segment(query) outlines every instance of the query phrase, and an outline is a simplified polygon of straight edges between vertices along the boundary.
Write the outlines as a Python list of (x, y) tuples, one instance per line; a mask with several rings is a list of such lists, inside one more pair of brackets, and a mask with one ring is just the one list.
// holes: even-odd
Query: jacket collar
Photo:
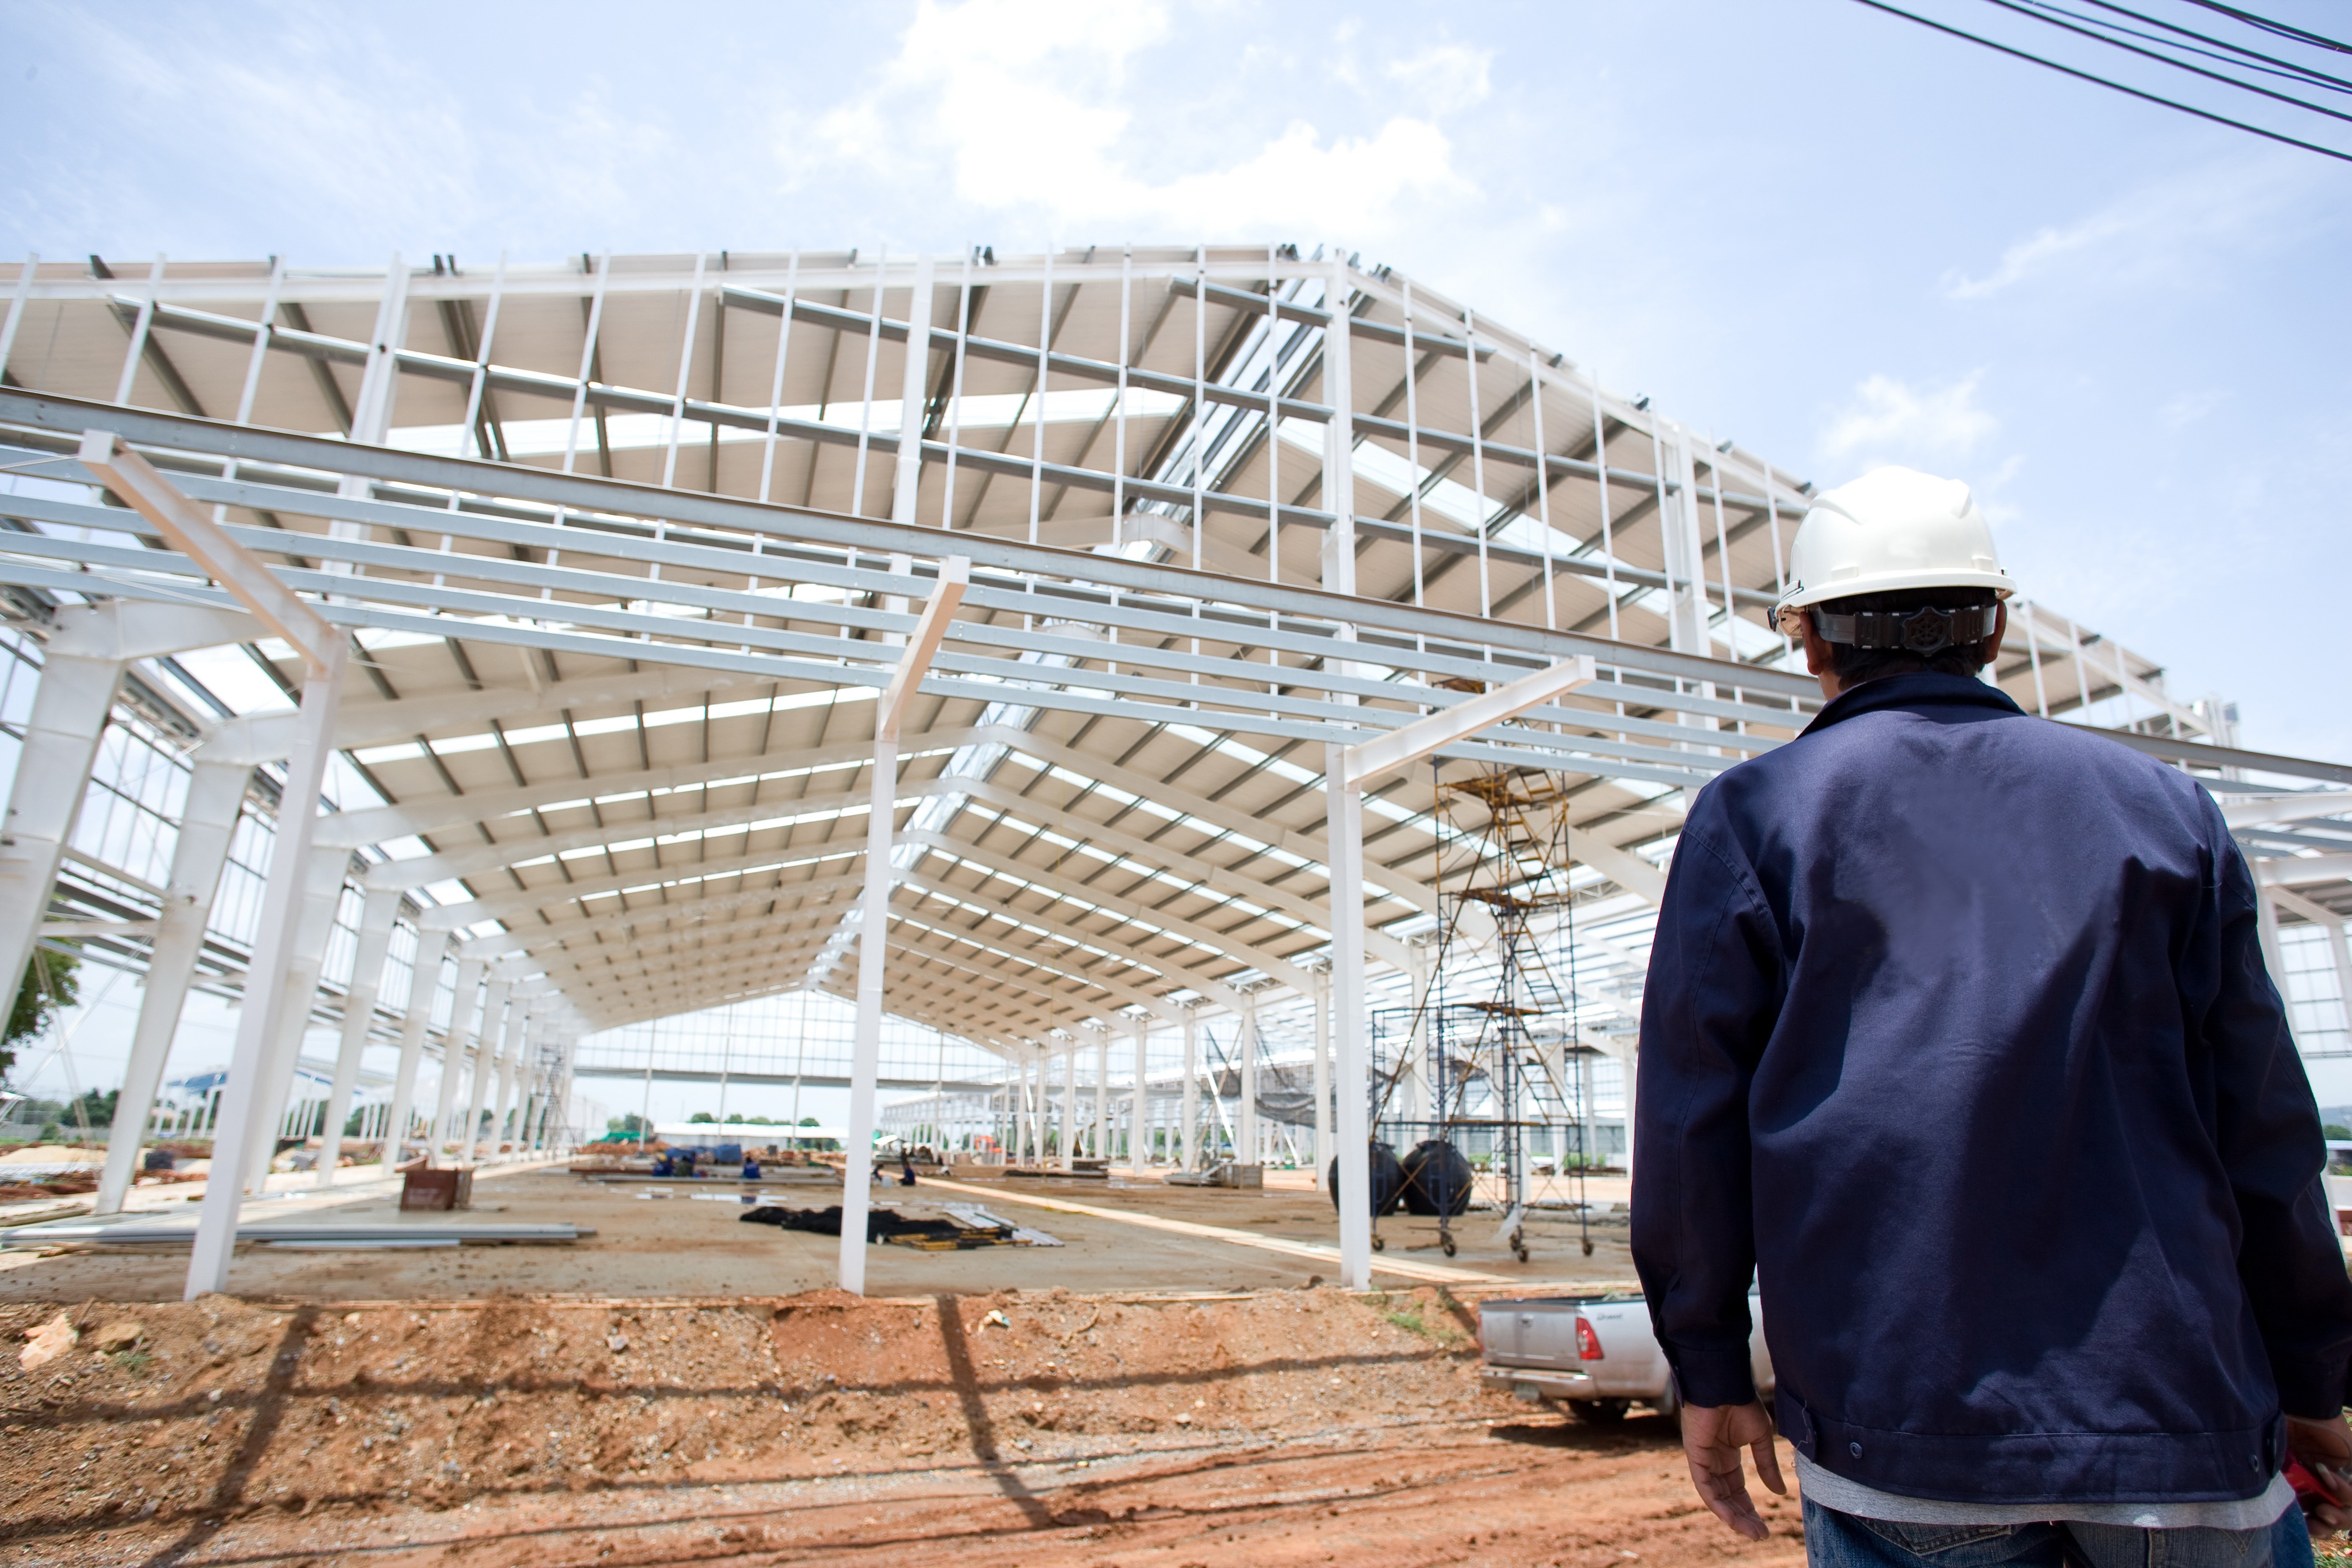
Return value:
[(1977, 707), (2021, 717), (2024, 710), (2004, 692), (1975, 677), (1920, 671), (1874, 679), (1846, 689), (1826, 705), (1801, 733), (1807, 736), (1861, 714), (1890, 709), (1916, 710), (1937, 707)]

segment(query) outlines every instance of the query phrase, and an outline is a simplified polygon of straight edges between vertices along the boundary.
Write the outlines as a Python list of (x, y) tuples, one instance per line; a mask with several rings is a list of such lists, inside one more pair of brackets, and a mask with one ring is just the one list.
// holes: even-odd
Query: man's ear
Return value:
[(1809, 611), (1797, 611), (1808, 672), (1817, 677), (1829, 671), (1834, 667), (1834, 648), (1819, 632)]

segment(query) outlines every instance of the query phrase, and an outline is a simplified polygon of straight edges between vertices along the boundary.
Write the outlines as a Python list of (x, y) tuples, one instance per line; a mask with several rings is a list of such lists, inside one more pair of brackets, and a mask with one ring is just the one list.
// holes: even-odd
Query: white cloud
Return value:
[(2221, 388), (2185, 389), (2167, 400), (2157, 411), (2158, 419), (2169, 428), (2181, 429), (2202, 419), (2229, 399), (2230, 394)]
[(1058, 0), (922, 0), (896, 55), (880, 67), (871, 89), (818, 118), (786, 162), (802, 169), (850, 159), (883, 177), (916, 183), (940, 164), (958, 198), (988, 211), (1040, 214), (1049, 225), (1122, 223), (1189, 237), (1278, 227), (1305, 238), (1391, 229), (1404, 201), (1470, 192), (1436, 117), (1486, 93), (1485, 54), (1446, 47), (1426, 52), (1415, 66), (1427, 113), (1391, 116), (1369, 134), (1328, 136), (1305, 118), (1255, 143), (1207, 137), (1192, 168), (1155, 177), (1140, 165), (1164, 166), (1172, 151), (1167, 137), (1148, 142), (1136, 115), (1145, 54), (1172, 37), (1165, 5), (1112, 6)]
[(2105, 286), (2177, 286), (2205, 274), (2218, 253), (2273, 246), (2290, 237), (2284, 230), (2302, 226), (2289, 216), (2306, 194), (2311, 171), (2291, 160), (2262, 156), (2204, 168), (2144, 186), (2070, 224), (2043, 227), (2005, 247), (1997, 265), (1979, 277), (1955, 269), (1943, 279), (1943, 296), (1957, 302), (1982, 300), (2033, 279), (2078, 278)]
[(205, 163), (227, 199), (215, 199), (195, 226), (163, 197), (176, 197), (149, 167), (100, 174), (82, 194), (63, 188), (39, 193), (49, 205), (96, 238), (146, 206), (134, 223), (178, 230), (184, 247), (249, 240), (212, 241), (206, 226), (235, 234), (263, 216), (334, 231), (340, 250), (331, 259), (382, 262), (378, 239), (510, 230), (520, 216), (556, 215), (569, 226), (591, 212), (603, 223), (627, 213), (682, 154), (666, 127), (625, 110), (594, 78), (567, 84), (562, 99), (546, 103), (519, 92), (494, 121), (477, 116), (463, 92), (362, 13), (273, 3), (239, 21), (190, 10), (131, 19), (123, 11), (54, 6), (30, 12), (51, 50), (84, 78), (122, 132), (139, 143)]
[(1486, 100), (1490, 92), (1489, 70), (1494, 52), (1449, 44), (1432, 47), (1420, 54), (1392, 62), (1384, 69), (1388, 79), (1421, 99), (1430, 112), (1440, 114), (1460, 111)]
[(1834, 415), (1817, 444), (1824, 459), (1843, 461), (1948, 460), (1970, 458), (1998, 429), (1998, 418), (1976, 401), (1982, 371), (1941, 386), (1915, 386), (1883, 374), (1870, 375), (1856, 388), (1854, 403)]

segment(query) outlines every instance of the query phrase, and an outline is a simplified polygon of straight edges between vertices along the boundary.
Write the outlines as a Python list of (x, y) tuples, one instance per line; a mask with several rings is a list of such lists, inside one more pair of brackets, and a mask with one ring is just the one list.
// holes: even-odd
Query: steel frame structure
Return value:
[[(1819, 702), (1766, 617), (1810, 484), (1604, 387), (1583, 366), (1389, 270), (1334, 251), (1268, 246), (1069, 250), (1034, 258), (718, 254), (312, 271), (269, 264), (24, 264), (0, 325), (0, 462), (16, 475), (0, 558), (11, 619), (47, 648), (0, 874), (0, 961), (87, 911), (58, 898), (57, 871), (100, 731), (126, 680), (179, 649), (243, 644), (291, 691), (299, 660), (248, 608), (274, 591), (335, 628), (352, 671), (332, 700), (299, 714), (186, 715), (199, 767), (236, 784), (311, 743), (336, 749), (384, 802), (318, 817), (315, 851), (271, 886), (312, 914), (353, 878), (366, 899), (355, 984), (331, 997), (353, 1068), (373, 1027), (399, 1037), (394, 1127), (405, 1126), (447, 955), (457, 976), (445, 1059), (478, 1050), (468, 1142), (491, 1085), (559, 1102), (583, 1032), (814, 984), (984, 1045), (1027, 1079), (1114, 1026), (1179, 1028), (1269, 986), (1314, 996), (1337, 1047), (1341, 1116), (1361, 1113), (1366, 988), (1402, 984), (1437, 915), (1432, 772), (1349, 779), (1343, 759), (1410, 754), (1569, 774), (1580, 888), (1623, 909), (1655, 898), (1686, 793), (1801, 729)], [(1996, 680), (2032, 712), (2091, 726), (2208, 779), (2263, 868), (2266, 919), (2325, 923), (2351, 998), (2352, 768), (2237, 750), (2225, 707), (2173, 698), (2158, 665), (2041, 605), (2020, 602)], [(128, 445), (241, 552), (236, 568), (186, 555), (78, 456), (91, 430)], [(218, 867), (199, 834), (151, 933), (118, 920), (109, 939), (163, 977), (133, 1071), (160, 1070), (192, 949), (161, 929)], [(879, 700), (955, 561), (970, 582), (905, 707), (894, 760), (877, 747)], [(406, 918), (421, 942), (405, 1003), (376, 996), (387, 934)], [(1637, 1014), (1639, 944), (1602, 942), (1599, 987)], [(1581, 673), (1513, 715), (1478, 694), (1573, 664)], [(293, 996), (318, 994), (319, 958), (299, 940), (268, 965)], [(1346, 1273), (1362, 1283), (1370, 1254), (1348, 1226)]]

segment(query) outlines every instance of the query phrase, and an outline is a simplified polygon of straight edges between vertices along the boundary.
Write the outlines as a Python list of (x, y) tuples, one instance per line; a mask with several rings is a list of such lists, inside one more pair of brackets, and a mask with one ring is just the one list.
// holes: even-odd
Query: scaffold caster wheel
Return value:
[(1529, 1252), (1524, 1246), (1516, 1246), (1512, 1250), (1519, 1262), (1524, 1263), (1529, 1261)]
[(1588, 1237), (1581, 1242), (1583, 1255), (1587, 1257), (1592, 1256), (1594, 1249), (1594, 1243)]
[(1385, 1240), (1377, 1235), (1372, 1237), (1371, 1247), (1376, 1252), (1385, 1251)]
[(1456, 1246), (1453, 1238), (1449, 1236), (1441, 1238), (1441, 1247), (1444, 1255), (1450, 1258), (1456, 1255)]

